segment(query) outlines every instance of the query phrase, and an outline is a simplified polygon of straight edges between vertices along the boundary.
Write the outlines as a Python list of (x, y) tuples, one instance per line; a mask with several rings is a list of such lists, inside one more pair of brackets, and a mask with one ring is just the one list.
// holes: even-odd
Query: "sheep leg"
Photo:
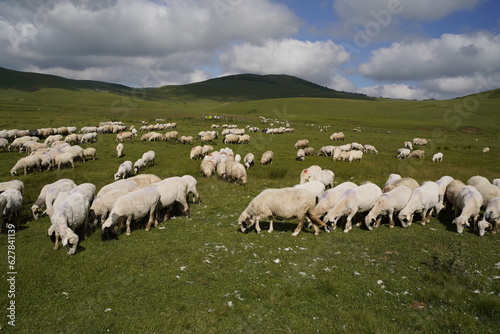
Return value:
[(292, 236), (297, 236), (301, 231), (304, 225), (304, 217), (298, 217), (298, 225), (292, 234)]
[(156, 214), (156, 210), (153, 208), (152, 208), (149, 213), (149, 217), (148, 222), (146, 226), (146, 231), (149, 231), (151, 227), (151, 226), (154, 222), (156, 228), (158, 224), (157, 220), (155, 218)]
[(344, 231), (344, 233), (348, 233), (351, 229), (352, 231), (352, 219), (356, 213), (357, 212), (351, 212), (347, 217), (345, 226)]
[(268, 233), (272, 233), (274, 229), (273, 226), (273, 217), (270, 217), (269, 222), (269, 226)]
[(127, 216), (126, 225), (126, 235), (130, 235), (131, 233), (130, 225), (132, 220), (132, 218), (130, 215), (128, 218)]
[(327, 224), (325, 223), (321, 220), (315, 215), (309, 211), (306, 214), (307, 218), (309, 218), (313, 224), (313, 227), (315, 231), (314, 235), (319, 235), (319, 226), (322, 226), (325, 230), (325, 231), (329, 233), (331, 231)]
[(390, 211), (388, 215), (389, 217), (389, 228), (394, 228), (395, 224), (394, 217), (394, 212), (392, 211)]

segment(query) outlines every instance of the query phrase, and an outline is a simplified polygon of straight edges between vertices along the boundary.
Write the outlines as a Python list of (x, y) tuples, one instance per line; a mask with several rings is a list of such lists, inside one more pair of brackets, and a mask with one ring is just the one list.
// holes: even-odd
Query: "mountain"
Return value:
[(35, 91), (47, 88), (56, 88), (68, 90), (79, 90), (86, 89), (123, 93), (134, 91), (147, 91), (147, 94), (143, 94), (147, 99), (160, 100), (168, 99), (189, 101), (203, 99), (214, 100), (220, 102), (237, 102), (253, 100), (280, 98), (305, 97), (337, 98), (352, 99), (373, 100), (373, 98), (360, 94), (337, 91), (290, 75), (266, 75), (244, 74), (233, 75), (216, 78), (201, 82), (182, 85), (170, 85), (157, 88), (147, 88), (143, 89), (133, 88), (122, 85), (98, 81), (69, 79), (53, 75), (16, 71), (0, 67), (0, 89), (15, 89), (25, 91)]
[(15, 89), (25, 91), (35, 91), (46, 88), (56, 88), (70, 90), (74, 90), (87, 89), (117, 92), (131, 91), (132, 89), (123, 85), (104, 82), (100, 81), (67, 79), (59, 76), (37, 73), (16, 71), (0, 67), (0, 89)]

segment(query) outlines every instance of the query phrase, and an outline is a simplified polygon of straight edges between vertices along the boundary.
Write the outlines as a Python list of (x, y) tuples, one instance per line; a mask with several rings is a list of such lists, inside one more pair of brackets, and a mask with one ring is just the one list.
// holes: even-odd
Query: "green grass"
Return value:
[[(111, 107), (116, 95), (86, 91), (74, 92), (43, 90), (33, 93), (0, 93), (0, 120), (5, 128), (32, 128), (67, 125), (83, 126), (114, 118), (138, 126), (140, 120), (153, 121), (158, 118), (177, 121), (180, 135), (192, 135), (209, 128), (211, 123), (200, 119), (203, 113), (216, 112), (226, 115), (223, 122), (263, 127), (258, 115), (289, 122), (296, 132), (270, 136), (259, 133), (251, 134), (250, 145), (231, 145), (238, 154), (254, 153), (257, 160), (266, 149), (276, 152), (272, 165), (254, 167), (248, 171), (248, 182), (245, 186), (200, 177), (199, 161), (189, 161), (190, 145), (168, 142), (144, 143), (137, 139), (125, 143), (125, 158), (116, 158), (114, 135), (100, 135), (96, 144), (98, 160), (75, 164), (76, 168), (16, 176), (25, 183), (23, 216), (16, 237), (16, 328), (10, 327), (4, 314), (8, 301), (6, 284), (1, 284), (0, 300), (3, 310), (0, 331), (22, 333), (44, 332), (81, 333), (182, 333), (312, 333), (418, 333), (422, 332), (497, 333), (500, 329), (500, 281), (498, 277), (498, 235), (488, 234), (482, 238), (467, 230), (460, 236), (452, 229), (450, 214), (434, 218), (429, 225), (390, 229), (384, 224), (373, 232), (359, 227), (344, 235), (340, 229), (315, 236), (308, 228), (295, 238), (291, 236), (297, 221), (275, 222), (275, 232), (267, 234), (267, 221), (261, 222), (262, 234), (238, 232), (237, 218), (253, 197), (265, 188), (291, 186), (298, 183), (301, 170), (315, 163), (335, 172), (335, 183), (372, 181), (381, 186), (391, 172), (413, 177), (420, 182), (450, 175), (465, 182), (473, 175), (482, 175), (490, 179), (499, 177), (498, 98), (493, 94), (473, 112), (481, 118), (468, 117), (459, 128), (443, 121), (443, 109), (458, 101), (361, 101), (334, 99), (290, 99), (266, 100), (225, 105), (211, 101), (190, 101), (186, 107), (169, 101), (137, 100), (137, 106), (122, 115)], [(28, 210), (44, 185), (66, 176), (79, 183), (92, 182), (99, 188), (112, 181), (118, 165), (125, 160), (134, 161), (149, 148), (156, 151), (158, 164), (145, 170), (161, 177), (190, 174), (197, 178), (202, 204), (191, 204), (191, 216), (172, 219), (146, 233), (144, 222), (134, 223), (130, 237), (123, 234), (116, 240), (102, 242), (98, 230), (83, 240), (76, 255), (68, 256), (64, 250), (52, 251), (53, 245), (45, 235), (50, 223), (47, 217), (33, 221)], [(335, 162), (326, 157), (310, 156), (303, 162), (296, 161), (293, 143), (306, 137), (317, 150), (321, 145), (338, 144), (327, 139), (333, 131), (345, 131), (347, 142), (371, 143), (377, 147), (379, 155), (366, 154), (361, 163)], [(395, 151), (413, 137), (433, 138), (424, 160), (396, 160)], [(0, 181), (11, 180), (9, 169), (23, 153), (0, 153)], [(7, 234), (0, 241), (4, 263), (1, 278), (5, 283), (7, 276)], [(432, 153), (440, 150), (444, 153), (443, 163), (431, 163)], [(331, 125), (327, 132), (319, 132), (318, 125)], [(217, 150), (225, 146), (219, 138), (213, 146)], [(472, 133), (461, 131), (468, 126), (478, 129)], [(486, 155), (480, 152), (486, 145), (492, 150)], [(350, 131), (360, 125), (362, 132)]]

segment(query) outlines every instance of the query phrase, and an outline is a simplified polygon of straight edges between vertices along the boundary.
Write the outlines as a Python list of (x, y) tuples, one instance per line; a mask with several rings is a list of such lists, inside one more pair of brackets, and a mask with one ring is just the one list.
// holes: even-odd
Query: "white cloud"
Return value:
[(346, 79), (341, 80), (335, 72), (340, 65), (348, 61), (349, 55), (343, 47), (338, 45), (331, 41), (320, 41), (316, 42), (304, 41), (293, 39), (284, 39), (282, 40), (268, 40), (262, 44), (252, 44), (248, 42), (232, 46), (229, 50), (220, 56), (220, 63), (228, 72), (239, 73), (274, 74), (284, 74), (293, 75), (316, 83), (322, 85), (336, 84), (346, 86)]
[(359, 89), (358, 92), (365, 94), (369, 96), (399, 99), (418, 100), (428, 99), (431, 98), (435, 98), (435, 96), (424, 89), (411, 86), (404, 84), (389, 84), (385, 85), (381, 85), (366, 87)]

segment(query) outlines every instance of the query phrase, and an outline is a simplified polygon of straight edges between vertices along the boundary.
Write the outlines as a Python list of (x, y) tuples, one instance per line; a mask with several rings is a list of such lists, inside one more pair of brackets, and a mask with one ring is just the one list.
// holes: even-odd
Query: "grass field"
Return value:
[[(236, 154), (252, 152), (258, 157), (268, 149), (275, 151), (275, 162), (266, 166), (257, 165), (248, 171), (248, 184), (242, 186), (200, 176), (199, 161), (189, 161), (190, 146), (172, 142), (143, 143), (137, 139), (125, 143), (125, 158), (115, 157), (115, 135), (99, 135), (97, 143), (92, 144), (98, 151), (98, 160), (77, 164), (75, 168), (17, 176), (25, 185), (25, 205), (15, 238), (15, 299), (8, 297), (8, 284), (2, 283), (0, 331), (23, 333), (264, 333), (498, 333), (500, 329), (500, 264), (498, 235), (487, 234), (481, 238), (467, 229), (462, 236), (453, 229), (451, 214), (433, 218), (430, 224), (390, 229), (385, 224), (373, 231), (357, 227), (345, 235), (341, 229), (315, 236), (308, 228), (297, 237), (291, 236), (296, 220), (275, 222), (275, 232), (267, 234), (267, 221), (262, 222), (263, 233), (238, 233), (237, 218), (253, 197), (266, 188), (291, 186), (299, 182), (299, 172), (314, 163), (335, 172), (335, 183), (372, 181), (381, 187), (391, 172), (412, 177), (421, 182), (448, 175), (466, 182), (472, 175), (482, 175), (491, 180), (500, 174), (499, 116), (500, 96), (496, 90), (485, 95), (447, 101), (352, 100), (315, 98), (276, 99), (226, 103), (205, 98), (191, 101), (182, 99), (162, 100), (107, 93), (47, 89), (31, 93), (7, 90), (0, 91), (0, 122), (2, 128), (33, 128), (68, 125), (80, 127), (106, 120), (122, 120), (129, 126), (143, 120), (154, 124), (156, 119), (178, 122), (179, 135), (195, 135), (201, 130), (208, 130), (213, 121), (202, 121), (202, 115), (215, 114), (225, 116), (219, 123), (268, 127), (259, 120), (259, 116), (290, 122), (296, 132), (279, 135), (251, 134), (250, 145), (231, 145)], [(196, 177), (203, 203), (191, 205), (191, 217), (177, 216), (146, 233), (142, 221), (134, 225), (130, 237), (123, 234), (116, 240), (102, 242), (98, 230), (81, 242), (76, 256), (68, 256), (64, 250), (52, 251), (53, 245), (45, 235), (51, 221), (46, 217), (32, 221), (29, 210), (44, 185), (61, 178), (72, 178), (76, 183), (91, 182), (99, 188), (112, 181), (118, 165), (125, 160), (134, 161), (150, 148), (156, 151), (158, 164), (143, 171), (162, 177), (189, 174)], [(378, 155), (366, 154), (361, 163), (335, 162), (323, 156), (306, 157), (304, 162), (295, 161), (294, 142), (307, 137), (316, 149), (330, 144), (329, 135), (338, 131), (346, 132), (346, 142), (372, 143), (379, 151)], [(431, 138), (424, 160), (396, 160), (395, 153), (404, 141), (414, 137)], [(0, 153), (0, 181), (11, 180), (9, 169), (23, 153)], [(0, 240), (2, 251), (2, 282), (8, 279), (7, 238), (5, 233)], [(16, 300), (15, 328), (8, 324), (7, 309), (10, 300)], [(443, 163), (431, 163), (431, 156), (438, 151), (445, 153)], [(213, 146), (217, 150), (224, 146), (219, 138)], [(489, 155), (481, 152), (485, 146), (491, 147)], [(352, 132), (358, 126), (362, 132)]]

